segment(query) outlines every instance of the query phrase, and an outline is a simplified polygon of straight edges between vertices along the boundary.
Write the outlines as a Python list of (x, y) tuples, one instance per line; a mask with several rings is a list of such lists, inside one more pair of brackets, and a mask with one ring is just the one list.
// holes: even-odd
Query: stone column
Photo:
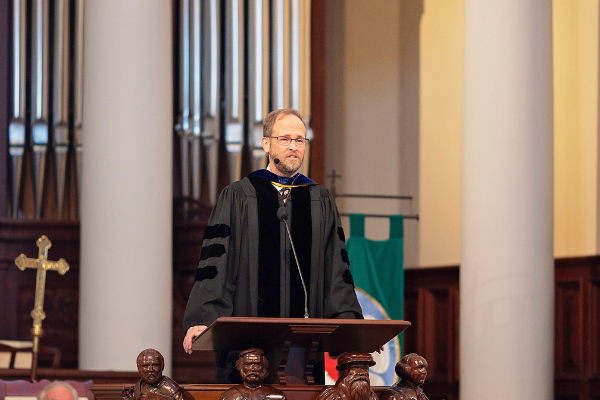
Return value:
[(481, 399), (500, 399), (517, 394), (523, 398), (552, 399), (553, 391), (554, 274), (553, 269), (553, 105), (552, 72), (552, 1), (516, 0), (494, 1), (465, 0), (465, 17), (462, 202), (462, 260), (460, 274), (460, 400)]
[(84, 33), (84, 85), (83, 170), (81, 206), (81, 269), (79, 335), (79, 368), (95, 370), (135, 370), (137, 353), (148, 347), (157, 348), (165, 357), (167, 364), (166, 374), (170, 373), (172, 322), (172, 58), (171, 2), (163, 0), (87, 0), (85, 4)]

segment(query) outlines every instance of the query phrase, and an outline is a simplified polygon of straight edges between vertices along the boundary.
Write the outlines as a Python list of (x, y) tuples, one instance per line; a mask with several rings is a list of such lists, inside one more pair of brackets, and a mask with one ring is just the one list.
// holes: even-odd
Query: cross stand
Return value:
[(31, 380), (35, 381), (38, 361), (39, 339), (43, 335), (42, 322), (46, 315), (43, 310), (46, 275), (46, 271), (56, 271), (63, 276), (69, 269), (69, 265), (62, 257), (57, 261), (51, 261), (47, 260), (48, 254), (48, 250), (52, 245), (50, 240), (44, 234), (37, 240), (36, 244), (39, 250), (37, 259), (32, 258), (28, 258), (23, 254), (19, 255), (15, 260), (17, 267), (22, 271), (28, 268), (37, 269), (37, 275), (34, 308), (31, 312), (31, 316), (33, 320), (32, 334), (33, 340), (32, 352), (33, 356), (31, 371)]
[(327, 175), (327, 177), (332, 179), (331, 187), (331, 191), (334, 197), (335, 197), (336, 193), (336, 188), (335, 184), (336, 178), (340, 178), (343, 176), (336, 174), (336, 169), (332, 169), (332, 173), (329, 175)]

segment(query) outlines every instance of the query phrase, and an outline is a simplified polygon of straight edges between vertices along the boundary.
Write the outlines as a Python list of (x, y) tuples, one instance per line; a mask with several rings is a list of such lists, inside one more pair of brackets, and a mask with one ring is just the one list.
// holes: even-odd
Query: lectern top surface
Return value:
[(339, 352), (349, 351), (370, 352), (375, 351), (410, 326), (410, 322), (399, 320), (367, 320), (345, 319), (293, 318), (221, 317), (207, 328), (196, 340), (193, 345), (194, 350), (241, 350), (251, 347), (259, 347), (266, 351), (282, 347), (286, 343), (292, 346), (311, 347), (314, 342), (318, 343), (318, 351)]

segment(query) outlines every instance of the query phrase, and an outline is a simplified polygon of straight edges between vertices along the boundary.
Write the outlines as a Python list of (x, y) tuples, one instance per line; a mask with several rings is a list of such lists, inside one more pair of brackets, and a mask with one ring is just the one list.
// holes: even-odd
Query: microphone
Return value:
[[(308, 298), (306, 286), (303, 277), (293, 242), (287, 222), (287, 220), (289, 217), (289, 213), (288, 209), (282, 206), (278, 209), (277, 214), (277, 218), (281, 221), (285, 223), (287, 233), (290, 240), (291, 245), (293, 253), (297, 266), (301, 281), (304, 292), (305, 307), (305, 311), (304, 318), (309, 318), (308, 307)], [(277, 158), (273, 161), (279, 161)]]
[[(279, 208), (277, 212), (277, 217), (280, 221), (285, 222), (286, 222), (289, 216), (289, 212), (288, 209), (282, 206), (282, 207)], [(287, 227), (287, 222), (286, 225)]]
[(280, 163), (280, 159), (278, 158), (274, 158), (274, 160), (273, 160), (276, 165)]

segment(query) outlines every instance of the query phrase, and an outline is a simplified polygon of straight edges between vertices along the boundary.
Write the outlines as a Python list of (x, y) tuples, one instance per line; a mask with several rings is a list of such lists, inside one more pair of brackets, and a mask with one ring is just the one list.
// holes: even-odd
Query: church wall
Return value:
[(555, 180), (554, 196), (555, 206), (555, 257), (596, 254), (598, 250), (598, 183), (598, 19), (599, 13), (597, 1), (577, 1), (555, 0), (553, 4), (554, 108)]
[[(342, 177), (336, 179), (335, 186), (338, 193), (355, 193), (385, 195), (414, 194), (403, 190), (400, 184), (401, 165), (400, 152), (400, 75), (401, 65), (400, 42), (400, 2), (389, 0), (374, 2), (353, 0), (328, 2), (326, 78), (327, 82), (327, 114), (326, 125), (327, 139), (326, 172), (329, 176), (333, 168)], [(350, 199), (337, 199), (339, 211), (374, 214), (412, 213), (410, 205), (396, 200)], [(377, 240), (387, 240), (390, 223), (384, 219), (366, 219), (366, 237)], [(349, 236), (348, 220), (344, 217), (346, 236)], [(406, 249), (406, 253), (412, 252), (416, 262), (416, 249)], [(331, 179), (327, 178), (326, 184), (331, 187)]]
[[(598, 172), (599, 168), (598, 117), (598, 19), (599, 13), (598, 2), (555, 0), (553, 4), (554, 98), (554, 202), (554, 255), (561, 257), (597, 254), (600, 244), (600, 228)], [(430, 266), (460, 262), (460, 162), (462, 75), (462, 1), (441, 2), (425, 1), (421, 32), (421, 55), (420, 190), (420, 266)]]
[[(419, 213), (418, 229), (411, 232), (410, 221), (406, 223), (405, 263), (406, 267), (457, 264), (461, 262), (460, 190), (462, 111), (463, 49), (463, 0), (441, 1), (424, 0), (420, 23), (420, 38), (407, 37), (404, 8), (383, 2), (366, 10), (357, 2), (329, 2), (327, 19), (327, 137), (326, 174), (334, 168), (343, 177), (336, 182), (338, 192), (382, 193), (381, 188), (393, 192), (396, 178), (399, 193), (415, 195), (415, 204), (376, 204), (384, 210)], [(598, 2), (555, 0), (553, 4), (554, 98), (554, 198), (554, 255), (560, 257), (596, 254), (600, 248), (600, 206), (598, 122)], [(418, 41), (418, 72), (407, 76), (408, 56), (404, 50), (406, 43)], [(388, 230), (384, 222), (367, 220), (367, 237), (384, 240)], [(374, 204), (355, 201), (338, 201), (341, 211), (369, 212)], [(397, 117), (386, 116), (387, 127), (379, 128), (378, 112), (395, 106), (399, 107)], [(369, 171), (386, 171), (392, 184), (386, 187), (381, 179), (369, 178)], [(410, 114), (417, 115), (418, 138), (410, 138)], [(414, 97), (405, 81), (418, 78), (418, 90)], [(406, 152), (407, 141), (418, 149), (411, 160)], [(405, 184), (407, 176), (416, 176), (416, 188)], [(389, 91), (384, 92), (376, 83), (385, 78)], [(416, 109), (407, 110), (406, 105), (418, 101)], [(384, 66), (397, 69), (396, 74), (383, 70)], [(376, 132), (377, 140), (370, 140), (373, 136), (364, 130)], [(377, 19), (377, 27), (365, 29)], [(398, 25), (399, 33), (388, 34)]]
[[(327, 175), (334, 169), (343, 176), (336, 181), (336, 190), (340, 192), (413, 195), (413, 201), (337, 200), (342, 212), (388, 213), (419, 214), (420, 221), (405, 220), (405, 267), (444, 265), (460, 262), (460, 146), (462, 91), (462, 2), (382, 2), (366, 7), (363, 2), (328, 2), (327, 53)], [(387, 239), (388, 221), (367, 219), (366, 237), (377, 240)]]
[(428, 266), (457, 264), (461, 261), (460, 248), (460, 218), (461, 190), (460, 175), (461, 167), (462, 89), (464, 5), (462, 0), (442, 1), (429, 0), (424, 2), (424, 11), (421, 26), (421, 74), (420, 87), (421, 91), (420, 120), (420, 174), (419, 178), (420, 196), (420, 252), (419, 265)]

